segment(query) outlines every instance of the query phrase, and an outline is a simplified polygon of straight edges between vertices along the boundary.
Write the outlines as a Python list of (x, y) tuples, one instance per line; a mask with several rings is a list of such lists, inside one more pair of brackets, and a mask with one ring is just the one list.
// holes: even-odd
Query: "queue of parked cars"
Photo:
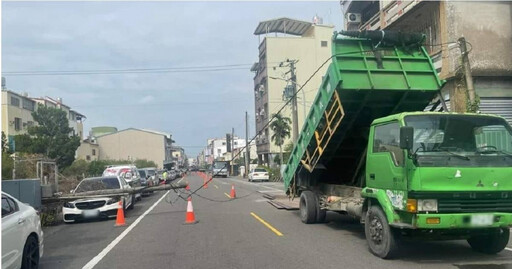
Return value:
[[(182, 169), (178, 170), (172, 168), (170, 171), (164, 170), (158, 170), (154, 167), (138, 168), (133, 165), (113, 165), (107, 167), (103, 172), (101, 177), (87, 178), (82, 180), (75, 189), (70, 192), (77, 194), (92, 191), (107, 190), (112, 189), (127, 190), (132, 188), (156, 186), (160, 184), (164, 184), (184, 175), (186, 170)], [(121, 200), (122, 209), (125, 211), (133, 208), (137, 201), (141, 200), (143, 196), (147, 196), (152, 193), (148, 191), (140, 193), (119, 195), (111, 197), (103, 197), (80, 199), (65, 203), (62, 210), (64, 222), (69, 223), (81, 220), (96, 218), (106, 218), (115, 217)]]

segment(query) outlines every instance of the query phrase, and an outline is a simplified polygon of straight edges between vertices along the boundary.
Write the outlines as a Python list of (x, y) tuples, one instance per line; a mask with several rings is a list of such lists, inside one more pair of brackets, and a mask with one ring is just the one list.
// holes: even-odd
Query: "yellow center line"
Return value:
[(265, 221), (255, 214), (256, 213), (251, 212), (250, 214), (259, 221), (272, 231), (278, 236), (283, 236), (283, 234), (278, 230)]
[(231, 196), (229, 194), (225, 193), (224, 194), (229, 198), (231, 198)]
[(220, 188), (218, 186), (214, 184), (214, 186), (217, 190), (218, 189)]

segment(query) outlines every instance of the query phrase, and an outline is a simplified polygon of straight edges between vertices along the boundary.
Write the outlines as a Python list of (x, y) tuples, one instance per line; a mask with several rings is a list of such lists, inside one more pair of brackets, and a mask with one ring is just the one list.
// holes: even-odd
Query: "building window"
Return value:
[(91, 160), (91, 157), (88, 155), (86, 155), (86, 160), (89, 161)]
[(14, 97), (11, 96), (11, 105), (18, 107), (20, 106), (20, 100), (18, 98)]
[(35, 107), (34, 101), (33, 103), (32, 101), (27, 99), (23, 99), (22, 102), (22, 106), (23, 108), (28, 110), (30, 111), (34, 111)]
[(220, 155), (221, 153), (221, 149), (217, 149), (217, 154)]
[(321, 47), (327, 47), (328, 46), (328, 42), (326, 41), (321, 41)]
[(222, 145), (226, 145), (226, 142), (222, 142)]
[(94, 149), (92, 149), (92, 155), (95, 156), (96, 154), (96, 150)]
[(20, 131), (22, 127), (22, 119), (20, 118), (14, 118), (14, 126), (16, 131)]

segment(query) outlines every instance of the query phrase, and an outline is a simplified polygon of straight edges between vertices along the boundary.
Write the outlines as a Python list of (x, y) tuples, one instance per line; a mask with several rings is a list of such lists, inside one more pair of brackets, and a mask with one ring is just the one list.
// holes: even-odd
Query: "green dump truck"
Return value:
[(443, 83), (438, 77), (428, 54), (421, 45), (407, 43), (407, 38), (399, 38), (398, 42), (384, 42), (367, 38), (342, 37), (335, 33), (332, 42), (333, 55), (332, 60), (282, 175), (287, 193), (292, 197), (300, 196), (300, 217), (303, 223), (324, 222), (328, 210), (357, 217), (364, 225), (367, 242), (372, 253), (382, 258), (390, 258), (397, 254), (400, 240), (406, 237), (433, 239), (465, 239), (474, 250), (491, 254), (497, 253), (505, 248), (509, 240), (509, 228), (512, 224), (512, 129), (503, 118), (493, 115), (441, 112), (424, 112), (425, 107), (438, 96)]

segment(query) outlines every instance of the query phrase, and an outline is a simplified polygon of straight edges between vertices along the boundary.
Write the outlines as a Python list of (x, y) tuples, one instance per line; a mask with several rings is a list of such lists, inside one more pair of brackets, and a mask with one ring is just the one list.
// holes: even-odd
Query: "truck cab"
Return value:
[[(475, 250), (487, 253), (495, 253), (501, 251), (506, 245), (509, 239), (509, 228), (512, 224), (512, 135), (511, 127), (503, 118), (491, 115), (444, 113), (411, 112), (393, 115), (375, 120), (371, 126), (367, 152), (365, 178), (366, 183), (360, 195), (365, 198), (365, 220), (370, 239), (370, 248), (382, 256), (386, 250), (379, 249), (379, 245), (393, 236), (404, 235), (427, 235), (431, 238), (465, 238)], [(387, 225), (395, 229), (389, 229), (390, 234), (388, 238), (378, 228)], [(378, 210), (385, 214), (386, 220), (379, 220)]]

